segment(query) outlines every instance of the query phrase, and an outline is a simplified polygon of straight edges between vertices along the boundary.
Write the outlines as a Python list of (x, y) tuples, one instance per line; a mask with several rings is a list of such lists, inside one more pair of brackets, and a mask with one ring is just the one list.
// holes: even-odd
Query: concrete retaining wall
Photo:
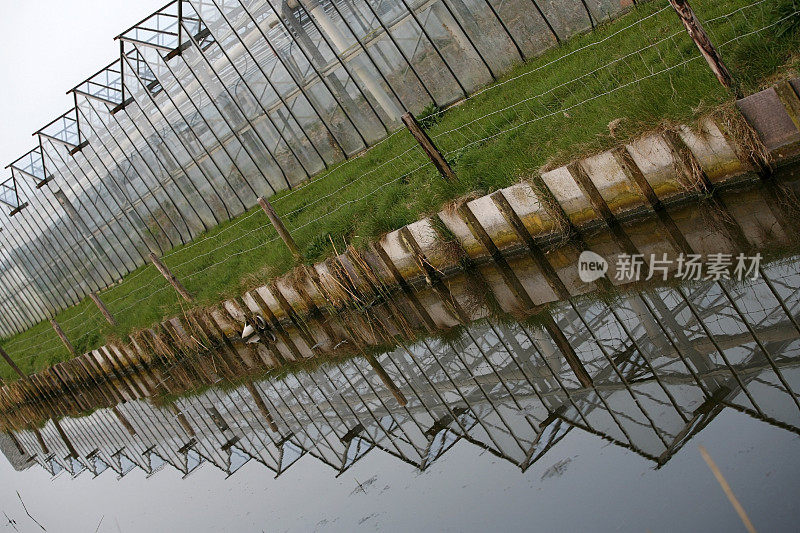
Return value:
[[(576, 263), (581, 250), (592, 250), (613, 265), (620, 254), (703, 254), (760, 251), (791, 246), (797, 233), (795, 203), (785, 198), (793, 183), (773, 176), (770, 171), (793, 168), (800, 153), (800, 80), (792, 80), (738, 101), (738, 107), (753, 129), (741, 124), (705, 119), (697, 129), (682, 127), (645, 136), (627, 145), (587, 157), (486, 196), (445, 207), (441, 212), (388, 234), (365, 250), (350, 250), (312, 266), (304, 266), (213, 309), (196, 310), (130, 336), (126, 343), (112, 343), (0, 389), (0, 411), (7, 427), (24, 428), (42, 420), (145, 397), (181, 394), (200, 386), (300, 364), (310, 359), (367, 353), (396, 340), (446, 329), (500, 311), (522, 316), (537, 312), (549, 303), (598, 290), (608, 290), (619, 281), (610, 278), (587, 284), (578, 279)], [(259, 327), (260, 342), (244, 344), (240, 335), (246, 322)], [(745, 183), (760, 183), (760, 188), (741, 189)]]

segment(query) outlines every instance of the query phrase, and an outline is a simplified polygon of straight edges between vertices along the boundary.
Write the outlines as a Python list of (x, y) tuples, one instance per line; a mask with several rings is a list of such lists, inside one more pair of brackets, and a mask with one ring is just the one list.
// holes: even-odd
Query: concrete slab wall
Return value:
[[(769, 153), (770, 161), (753, 161), (753, 146), (746, 146), (726, 126), (707, 117), (695, 128), (679, 126), (579, 160), (485, 196), (445, 207), (436, 214), (389, 233), (364, 251), (350, 250), (310, 267), (304, 266), (211, 309), (167, 320), (159, 326), (131, 336), (130, 345), (111, 344), (61, 364), (59, 379), (36, 380), (36, 388), (21, 382), (6, 384), (0, 391), (0, 411), (9, 427), (24, 427), (37, 418), (81, 410), (81, 402), (64, 400), (75, 390), (96, 389), (91, 402), (109, 405), (142, 397), (182, 392), (208, 379), (238, 379), (246, 373), (266, 372), (316, 357), (328, 358), (357, 353), (394, 341), (392, 337), (434, 332), (486, 316), (494, 304), (506, 313), (530, 314), (555, 301), (626, 283), (617, 279), (587, 284), (578, 279), (576, 263), (581, 250), (592, 250), (613, 265), (622, 253), (674, 257), (681, 253), (728, 253), (788, 246), (798, 232), (791, 225), (795, 220), (772, 191), (774, 178), (763, 171), (794, 165), (800, 155), (800, 134), (796, 113), (800, 80), (793, 80), (739, 101), (739, 109)], [(240, 337), (246, 323), (257, 329), (259, 341), (248, 345)], [(732, 187), (746, 182), (764, 184), (765, 191)]]

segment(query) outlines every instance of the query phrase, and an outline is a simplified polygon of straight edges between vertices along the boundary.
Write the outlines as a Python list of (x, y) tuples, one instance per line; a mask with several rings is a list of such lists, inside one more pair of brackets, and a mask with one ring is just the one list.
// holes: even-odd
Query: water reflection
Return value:
[(765, 277), (742, 285), (715, 282), (653, 289), (619, 296), (613, 303), (576, 299), (559, 304), (549, 315), (553, 320), (505, 321), (489, 318), (442, 337), (406, 343), (373, 358), (357, 357), (282, 377), (246, 383), (226, 390), (216, 386), (163, 407), (146, 400), (132, 398), (82, 417), (48, 421), (38, 432), (31, 429), (13, 431), (0, 444), (13, 466), (19, 470), (38, 465), (55, 475), (99, 475), (109, 470), (122, 477), (138, 467), (150, 475), (170, 466), (187, 476), (208, 463), (231, 475), (250, 461), (258, 461), (278, 477), (306, 453), (325, 463), (337, 477), (376, 448), (424, 471), (461, 439), (474, 444), (526, 471), (571, 431), (584, 430), (643, 456), (659, 468), (727, 407), (800, 435), (800, 405), (797, 394), (800, 341), (800, 280), (796, 258), (764, 268)]

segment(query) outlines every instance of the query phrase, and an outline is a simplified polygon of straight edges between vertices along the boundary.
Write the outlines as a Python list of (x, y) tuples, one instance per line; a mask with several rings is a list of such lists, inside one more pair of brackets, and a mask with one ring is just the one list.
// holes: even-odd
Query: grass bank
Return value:
[[(441, 179), (405, 130), (399, 130), (366, 153), (329, 170), (297, 189), (276, 195), (271, 200), (310, 263), (328, 255), (344, 241), (358, 245), (438, 210), (444, 203), (467, 194), (484, 194), (537, 174), (544, 165), (552, 165), (617, 144), (666, 123), (689, 123), (732, 98), (717, 82), (665, 0), (642, 4), (620, 19), (571, 40), (516, 68), (466, 101), (443, 111), (433, 109), (424, 119), (429, 134), (451, 162), (459, 180), (450, 184)], [(291, 257), (258, 207), (220, 226), (195, 241), (168, 253), (163, 260), (195, 295), (199, 306), (215, 303), (227, 295), (238, 294), (291, 268)], [(800, 66), (797, 0), (694, 0), (693, 5), (745, 93), (753, 92)], [(107, 324), (89, 299), (56, 317), (79, 352), (101, 345), (108, 335), (123, 337), (130, 331), (179, 313), (185, 305), (151, 265), (138, 270), (100, 295), (120, 323), (115, 328)], [(70, 356), (46, 321), (1, 343), (25, 372), (34, 372)], [(10, 370), (3, 365), (0, 377), (14, 379)]]

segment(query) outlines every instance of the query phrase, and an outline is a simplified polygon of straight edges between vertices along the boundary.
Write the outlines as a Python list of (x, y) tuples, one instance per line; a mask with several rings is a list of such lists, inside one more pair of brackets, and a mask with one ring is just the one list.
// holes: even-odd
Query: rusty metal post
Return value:
[(721, 56), (709, 38), (689, 3), (688, 0), (668, 0), (680, 18), (687, 31), (706, 60), (709, 66), (721, 84), (725, 87), (733, 92), (738, 99), (742, 96), (731, 74), (723, 61)]
[(116, 327), (117, 322), (106, 306), (105, 304), (95, 292), (91, 292), (89, 296), (98, 308), (105, 318), (109, 324)]
[(183, 285), (161, 261), (156, 255), (155, 253), (150, 253), (149, 258), (154, 265), (164, 277), (181, 296), (187, 301), (193, 301), (193, 297)]
[(74, 356), (76, 355), (76, 351), (59, 324), (55, 320), (51, 318), (50, 322), (53, 328), (63, 343), (70, 353)]
[(415, 138), (441, 175), (444, 178), (448, 181), (455, 181), (457, 178), (449, 164), (439, 150), (411, 113), (404, 113), (401, 118), (404, 123), (414, 138)]
[(261, 197), (257, 201), (267, 216), (279, 235), (291, 252), (296, 263), (302, 263), (302, 256), (298, 247), (293, 238), (284, 225), (282, 221), (275, 211), (271, 204), (265, 198)]

